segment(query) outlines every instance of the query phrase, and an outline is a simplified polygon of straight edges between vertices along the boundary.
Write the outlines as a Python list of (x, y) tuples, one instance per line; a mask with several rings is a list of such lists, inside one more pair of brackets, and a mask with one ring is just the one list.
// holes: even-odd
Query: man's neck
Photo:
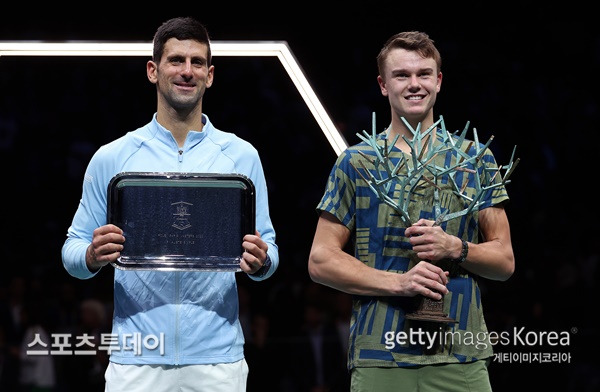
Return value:
[(173, 108), (167, 111), (158, 111), (157, 116), (157, 121), (166, 129), (172, 133), (179, 147), (182, 147), (190, 130), (201, 132), (203, 129), (202, 114), (201, 110), (188, 113), (184, 115), (175, 111)]
[(414, 138), (413, 131), (425, 132), (428, 129), (433, 125), (433, 113), (429, 112), (427, 116), (420, 118), (406, 119), (409, 125), (412, 129), (412, 132), (401, 118), (392, 115), (392, 121), (387, 130), (389, 140), (393, 140), (397, 135), (398, 137), (395, 146), (405, 152), (410, 152), (408, 145), (404, 139), (411, 140)]

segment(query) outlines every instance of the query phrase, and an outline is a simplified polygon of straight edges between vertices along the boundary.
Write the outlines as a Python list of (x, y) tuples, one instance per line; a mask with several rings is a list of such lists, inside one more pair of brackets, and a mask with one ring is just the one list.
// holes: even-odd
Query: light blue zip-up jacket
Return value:
[[(228, 363), (243, 359), (244, 337), (238, 317), (238, 297), (235, 272), (223, 272), (123, 270), (114, 268), (114, 310), (112, 332), (107, 340), (112, 340), (121, 349), (111, 351), (110, 361), (123, 364), (159, 364), (174, 365)], [(94, 229), (107, 223), (107, 191), (109, 182), (117, 173), (128, 172), (233, 173), (248, 176), (255, 186), (256, 204), (256, 228), (268, 246), (268, 254), (272, 263), (270, 270), (260, 278), (249, 275), (250, 279), (263, 280), (271, 276), (278, 267), (279, 259), (274, 230), (269, 213), (267, 188), (262, 166), (257, 150), (249, 143), (232, 134), (215, 129), (207, 115), (203, 115), (204, 127), (202, 132), (190, 131), (181, 150), (170, 132), (158, 123), (155, 115), (150, 123), (99, 148), (90, 161), (84, 177), (82, 196), (62, 249), (63, 264), (68, 273), (79, 279), (87, 279), (96, 275), (88, 270), (85, 260), (86, 249), (91, 242)]]

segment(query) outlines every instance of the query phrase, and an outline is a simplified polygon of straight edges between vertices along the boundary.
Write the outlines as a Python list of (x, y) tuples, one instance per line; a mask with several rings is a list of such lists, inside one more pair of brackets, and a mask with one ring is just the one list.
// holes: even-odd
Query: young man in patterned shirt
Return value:
[[(351, 372), (352, 391), (491, 391), (487, 365), (493, 353), (483, 313), (477, 278), (505, 281), (513, 274), (515, 266), (508, 219), (503, 206), (509, 198), (502, 183), (485, 194), (474, 212), (435, 225), (434, 192), (438, 193), (442, 212), (451, 213), (465, 209), (465, 199), (457, 195), (449, 181), (443, 179), (434, 186), (423, 186), (414, 192), (408, 204), (408, 212), (415, 221), (407, 226), (393, 207), (380, 201), (363, 173), (379, 170), (371, 163), (376, 154), (372, 145), (364, 141), (349, 148), (339, 156), (331, 172), (324, 195), (317, 207), (319, 218), (309, 259), (308, 269), (312, 280), (353, 295), (353, 301), (348, 358), (348, 367)], [(424, 132), (435, 124), (433, 109), (442, 81), (440, 53), (427, 34), (420, 32), (405, 32), (391, 36), (377, 57), (379, 75), (377, 79), (383, 96), (388, 98), (391, 109), (391, 124), (376, 136), (377, 144), (390, 143), (399, 136), (389, 155), (392, 165), (412, 151), (407, 141), (413, 140), (413, 131)], [(443, 301), (444, 312), (457, 322), (435, 322), (406, 319), (406, 314), (414, 308), (415, 299), (425, 297)], [(470, 168), (481, 176), (484, 171), (498, 167), (491, 151), (485, 147), (485, 154)], [(478, 187), (474, 174), (458, 174), (467, 177), (465, 194), (472, 196)], [(436, 165), (457, 161), (456, 150), (436, 156)], [(396, 184), (387, 195), (395, 199), (402, 191)], [(433, 133), (439, 143), (443, 140), (439, 126)], [(355, 247), (354, 256), (345, 251), (349, 243)], [(477, 150), (471, 147), (466, 153), (473, 155)]]

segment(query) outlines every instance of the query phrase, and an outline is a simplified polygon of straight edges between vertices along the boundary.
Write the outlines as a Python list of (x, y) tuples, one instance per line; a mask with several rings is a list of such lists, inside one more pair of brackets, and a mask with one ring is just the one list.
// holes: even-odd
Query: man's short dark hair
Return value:
[(159, 63), (164, 51), (164, 44), (171, 38), (175, 38), (179, 40), (194, 40), (206, 44), (208, 48), (207, 65), (211, 66), (211, 52), (209, 35), (204, 25), (192, 17), (177, 17), (165, 21), (157, 30), (153, 39), (153, 61)]

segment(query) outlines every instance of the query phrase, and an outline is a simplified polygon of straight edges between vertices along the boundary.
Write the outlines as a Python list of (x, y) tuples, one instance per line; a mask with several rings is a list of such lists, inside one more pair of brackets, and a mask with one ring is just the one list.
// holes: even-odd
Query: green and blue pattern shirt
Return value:
[[(466, 362), (490, 357), (493, 353), (483, 313), (480, 290), (475, 276), (448, 259), (435, 263), (450, 273), (449, 292), (444, 298), (444, 312), (457, 323), (432, 323), (405, 319), (405, 313), (414, 308), (416, 298), (353, 296), (353, 310), (351, 320), (348, 359), (348, 368), (361, 367), (403, 367), (419, 365)], [(375, 170), (374, 165), (362, 155), (375, 157), (375, 150), (364, 141), (349, 148), (340, 155), (331, 171), (325, 192), (317, 207), (317, 211), (326, 211), (332, 214), (353, 233), (355, 257), (369, 266), (381, 270), (404, 273), (419, 262), (404, 232), (406, 227), (395, 208), (381, 202), (364, 177), (364, 170)], [(479, 206), (471, 212), (442, 223), (441, 227), (447, 232), (473, 243), (478, 243), (478, 210), (509, 201), (505, 187), (500, 185), (484, 193)], [(435, 220), (434, 186), (424, 181), (414, 191), (408, 204), (408, 210), (412, 223), (421, 218)], [(447, 176), (437, 181), (439, 188), (437, 198), (442, 212), (450, 213), (464, 210), (469, 200), (459, 197)], [(475, 175), (467, 171), (457, 172), (455, 179), (459, 185), (467, 181), (463, 195), (472, 196), (476, 193)], [(495, 158), (487, 148), (474, 168), (483, 181), (484, 168), (497, 169)], [(437, 167), (448, 167), (456, 161), (456, 153), (448, 151), (435, 158)], [(394, 147), (388, 156), (394, 165), (402, 157), (402, 152)], [(396, 184), (389, 191), (389, 197), (397, 198), (403, 190)], [(385, 131), (377, 135), (377, 143), (383, 144), (387, 136)], [(477, 154), (472, 146), (468, 151), (469, 155)], [(500, 181), (499, 174), (493, 181)]]

